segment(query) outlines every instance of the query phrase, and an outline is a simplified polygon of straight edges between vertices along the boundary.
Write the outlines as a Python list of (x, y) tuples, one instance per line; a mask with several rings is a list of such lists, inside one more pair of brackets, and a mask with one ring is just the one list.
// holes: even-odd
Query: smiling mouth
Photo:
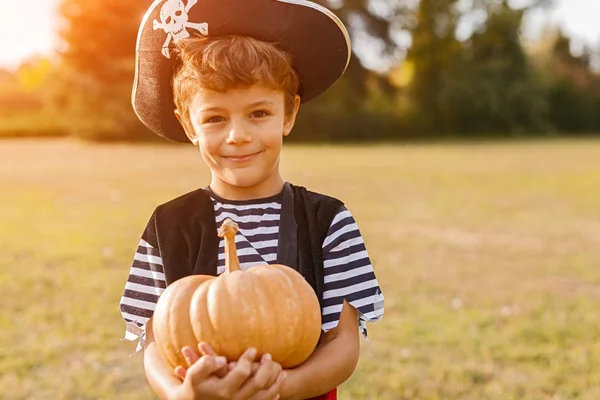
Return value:
[(237, 162), (244, 162), (250, 160), (262, 152), (260, 151), (258, 152), (246, 155), (232, 156), (222, 156), (225, 158), (232, 161)]

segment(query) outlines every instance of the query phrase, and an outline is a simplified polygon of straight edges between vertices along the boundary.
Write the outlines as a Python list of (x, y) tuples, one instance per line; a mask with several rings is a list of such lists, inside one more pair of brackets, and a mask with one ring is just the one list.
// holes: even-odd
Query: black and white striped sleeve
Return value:
[(136, 352), (143, 348), (145, 343), (145, 328), (146, 324), (153, 314), (159, 297), (166, 288), (166, 282), (162, 259), (152, 231), (153, 225), (151, 221), (141, 239), (134, 257), (120, 302), (120, 308), (121, 314), (126, 324), (126, 330), (124, 340), (132, 341), (140, 339)]
[(337, 327), (343, 305), (345, 300), (359, 311), (359, 330), (368, 341), (366, 323), (379, 321), (382, 317), (384, 310), (384, 297), (375, 274), (364, 242), (357, 224), (347, 207), (342, 207), (332, 222), (327, 236), (323, 244), (324, 273), (323, 314), (323, 328), (325, 332)]

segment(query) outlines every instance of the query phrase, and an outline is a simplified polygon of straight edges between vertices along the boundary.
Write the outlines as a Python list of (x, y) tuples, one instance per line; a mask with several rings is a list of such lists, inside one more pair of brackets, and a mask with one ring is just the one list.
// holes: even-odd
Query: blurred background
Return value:
[[(600, 4), (592, 0), (370, 0), (356, 1), (330, 0), (321, 2), (335, 11), (351, 29), (355, 55), (345, 77), (326, 95), (306, 107), (292, 140), (303, 141), (344, 140), (394, 140), (445, 137), (570, 136), (600, 132), (599, 69), (600, 29), (597, 22)], [(33, 0), (26, 2), (9, 2), (3, 7), (8, 19), (0, 28), (0, 136), (72, 136), (95, 140), (136, 139), (154, 139), (139, 123), (132, 112), (129, 99), (133, 74), (135, 41), (139, 22), (150, 1)]]
[[(346, 75), (324, 95), (302, 108), (295, 131), (286, 141), (281, 169), (286, 180), (343, 199), (358, 221), (386, 299), (385, 318), (369, 327), (370, 342), (362, 341), (361, 360), (354, 375), (341, 388), (340, 399), (521, 400), (600, 399), (600, 146), (600, 2), (596, 0), (331, 0), (319, 2), (333, 9), (350, 27), (355, 53)], [(130, 104), (137, 30), (149, 0), (3, 0), (0, 36), (0, 399), (150, 399), (153, 395), (144, 378), (141, 355), (130, 357), (136, 343), (122, 342), (125, 326), (119, 311), (119, 301), (141, 233), (156, 205), (209, 183), (210, 175), (193, 146), (169, 143), (148, 132), (137, 120)]]

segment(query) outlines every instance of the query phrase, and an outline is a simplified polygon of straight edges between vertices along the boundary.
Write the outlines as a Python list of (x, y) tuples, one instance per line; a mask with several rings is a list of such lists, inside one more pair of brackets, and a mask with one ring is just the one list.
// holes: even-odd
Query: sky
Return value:
[[(0, 67), (14, 68), (21, 62), (33, 54), (49, 54), (57, 44), (57, 36), (55, 32), (58, 26), (57, 9), (58, 0), (30, 0), (26, 1), (8, 0), (2, 0), (3, 20), (0, 24)], [(568, 35), (590, 44), (600, 47), (600, 25), (597, 20), (600, 15), (600, 0), (555, 0), (556, 5), (549, 16), (539, 13), (530, 15), (524, 28), (527, 37), (534, 37), (539, 33), (545, 18), (549, 18), (561, 25)]]

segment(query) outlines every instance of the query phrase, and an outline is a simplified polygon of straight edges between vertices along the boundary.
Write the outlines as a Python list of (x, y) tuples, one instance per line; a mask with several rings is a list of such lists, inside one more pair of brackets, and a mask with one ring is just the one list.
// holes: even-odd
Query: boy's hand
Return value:
[[(217, 357), (217, 355), (210, 345), (204, 342), (200, 342), (198, 346), (199, 351), (203, 355), (207, 355)], [(226, 375), (236, 364), (236, 362), (230, 362), (227, 367), (222, 370), (219, 370), (218, 375), (222, 377)], [(255, 375), (262, 363), (254, 362), (252, 364), (252, 371), (251, 376)], [(271, 361), (272, 359), (270, 354), (268, 354), (263, 356), (262, 360), (265, 362)], [(276, 369), (279, 368), (281, 371), (281, 367), (277, 362), (272, 362), (276, 365), (272, 366)], [(271, 382), (269, 385), (273, 383)]]
[[(260, 363), (253, 363), (251, 367), (251, 373), (249, 377), (236, 395), (242, 396), (241, 398), (249, 398), (256, 399), (271, 398), (270, 393), (276, 394), (275, 399), (279, 399), (279, 390), (285, 376), (285, 372), (283, 372), (280, 364), (272, 360), (270, 354), (265, 354), (261, 359)], [(240, 362), (233, 362), (228, 365), (230, 371), (234, 371)], [(256, 393), (256, 395), (251, 394)], [(247, 395), (251, 397), (246, 397)]]
[[(225, 357), (218, 357), (214, 351), (205, 343), (198, 344), (198, 349), (201, 355), (216, 358), (219, 360), (219, 369), (214, 372), (214, 375), (221, 378), (225, 376), (229, 371), (227, 363)], [(182, 350), (182, 353), (187, 362), (187, 367), (180, 366), (176, 367), (174, 371), (177, 376), (179, 376), (183, 381), (185, 378), (187, 369), (197, 362), (201, 357), (190, 347), (185, 346)], [(222, 364), (223, 360), (225, 361), (225, 364)]]
[[(219, 400), (222, 398), (218, 390), (216, 379), (214, 375), (225, 366), (227, 368), (226, 360), (222, 357), (203, 356), (195, 361), (193, 365), (186, 369), (182, 367), (178, 367), (174, 370), (178, 376), (182, 377), (183, 381), (181, 385), (169, 397), (169, 399), (178, 400), (194, 400), (198, 399), (215, 400)], [(181, 376), (182, 370), (184, 375), (184, 377)]]
[(217, 357), (209, 346), (205, 344), (200, 344), (199, 349), (203, 356), (199, 357), (191, 348), (187, 347), (182, 350), (188, 364), (188, 368), (177, 367), (175, 371), (178, 376), (183, 379), (177, 398), (194, 399), (272, 400), (278, 399), (280, 386), (285, 376), (280, 365), (272, 360), (269, 355), (265, 355), (259, 363), (253, 363), (257, 352), (253, 349), (248, 349), (237, 362), (227, 365), (224, 357)]

